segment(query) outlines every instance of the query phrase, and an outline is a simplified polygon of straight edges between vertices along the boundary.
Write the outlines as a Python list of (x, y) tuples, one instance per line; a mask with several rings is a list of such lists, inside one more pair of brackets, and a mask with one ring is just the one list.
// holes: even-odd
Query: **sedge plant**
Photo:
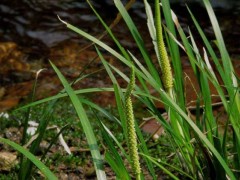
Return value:
[[(101, 41), (73, 26), (65, 22), (68, 28), (69, 28), (92, 41), (109, 52), (123, 63), (130, 67), (129, 54), (136, 64), (136, 75), (142, 87), (138, 87), (136, 93), (145, 94), (145, 97), (138, 97), (148, 107), (150, 111), (161, 123), (165, 128), (166, 131), (173, 140), (173, 148), (176, 149), (176, 154), (183, 169), (187, 170), (188, 173), (197, 178), (198, 177), (204, 178), (210, 172), (204, 170), (201, 166), (202, 161), (200, 157), (211, 158), (217, 167), (221, 166), (225, 171), (226, 175), (232, 178), (236, 178), (232, 171), (219, 150), (219, 145), (213, 141), (213, 133), (207, 136), (199, 128), (189, 117), (187, 113), (187, 107), (183, 108), (184, 101), (180, 102), (175, 101), (174, 98), (183, 99), (177, 97), (177, 93), (170, 94), (162, 85), (165, 80), (161, 79), (158, 74), (156, 67), (154, 67), (153, 62), (149, 56), (140, 34), (131, 18), (119, 0), (114, 0), (115, 4), (129, 28), (130, 32), (133, 36), (147, 66), (147, 68), (144, 67), (141, 62), (130, 53), (126, 55), (123, 47), (117, 43), (122, 53), (122, 55), (111, 48)], [(176, 18), (171, 11), (169, 4), (164, 1), (162, 5), (164, 10), (163, 9), (164, 15), (168, 21), (167, 26), (171, 26), (171, 28), (167, 29), (165, 34), (168, 41), (169, 47), (171, 54), (171, 58), (176, 57), (172, 61), (178, 60), (176, 46), (172, 46), (173, 42), (176, 44), (180, 44), (175, 35), (175, 28), (173, 33), (172, 24), (175, 23), (183, 43), (180, 47), (184, 49), (191, 62), (194, 72), (200, 71), (204, 76), (199, 82), (201, 87), (204, 87), (209, 83), (205, 82), (211, 81), (219, 91), (221, 98), (225, 101), (225, 96), (218, 82), (213, 79), (212, 75), (214, 72), (210, 71), (205, 62), (201, 62), (204, 58), (199, 58), (199, 54), (192, 48), (193, 44), (187, 39), (179, 24), (177, 24)], [(156, 99), (163, 102), (166, 106), (166, 110), (172, 112), (170, 116), (170, 124), (165, 121), (157, 111), (154, 102)], [(205, 129), (212, 131), (217, 127), (213, 127), (216, 121), (211, 112), (210, 105), (211, 101), (208, 101), (208, 106), (204, 107), (207, 114), (206, 113)], [(161, 99), (156, 98), (155, 100), (147, 89), (149, 83), (160, 95)], [(159, 17), (158, 9), (159, 2), (155, 1), (156, 12), (155, 20)], [(120, 71), (115, 67), (109, 66), (117, 73), (125, 79), (126, 79)], [(153, 25), (157, 33), (161, 32), (159, 28), (159, 22)], [(115, 42), (118, 42), (110, 29), (106, 29), (109, 33)], [(178, 78), (175, 78), (175, 84), (181, 84), (181, 89), (183, 81)], [(196, 151), (196, 144), (201, 144), (202, 152)], [(179, 67), (175, 65), (174, 68), (174, 72), (180, 72)], [(204, 88), (202, 88), (202, 92), (198, 92), (205, 96), (207, 92)], [(160, 41), (159, 35), (155, 35), (156, 40)], [(159, 57), (166, 56), (161, 53), (159, 50)], [(237, 105), (236, 103), (235, 113), (237, 114)], [(203, 153), (207, 150), (212, 153)], [(195, 136), (192, 136), (191, 131), (193, 131)], [(212, 17), (212, 12), (208, 14)], [(206, 0), (205, 2), (206, 6), (208, 5)], [(174, 131), (178, 128), (178, 132)], [(217, 168), (213, 171), (217, 172)], [(227, 83), (230, 80), (226, 80)]]
[[(101, 126), (106, 142), (105, 147), (109, 146), (105, 159), (115, 172), (118, 179), (124, 178), (128, 179), (132, 176), (124, 166), (123, 158), (133, 166), (134, 175), (139, 179), (144, 179), (139, 167), (146, 167), (153, 179), (158, 179), (157, 169), (161, 169), (163, 173), (174, 179), (188, 178), (193, 179), (205, 179), (209, 178), (218, 179), (239, 179), (240, 157), (240, 125), (239, 82), (228, 53), (215, 15), (209, 0), (203, 0), (216, 37), (217, 50), (213, 48), (211, 43), (204, 33), (190, 9), (187, 7), (198, 33), (202, 39), (204, 47), (198, 48), (190, 29), (186, 33), (182, 28), (177, 17), (171, 9), (169, 1), (165, 0), (161, 2), (155, 0), (154, 9), (149, 5), (148, 1), (144, 0), (148, 27), (159, 64), (156, 64), (149, 54), (142, 37), (130, 15), (120, 0), (114, 0), (115, 5), (127, 26), (141, 54), (141, 58), (137, 58), (133, 53), (126, 50), (94, 8), (88, 0), (90, 6), (116, 45), (117, 51), (97, 38), (66, 22), (61, 20), (68, 28), (94, 43), (98, 54), (113, 84), (113, 87), (83, 89), (74, 91), (60, 72), (52, 63), (52, 65), (65, 87), (66, 93), (59, 94), (31, 104), (31, 106), (68, 96), (70, 97), (77, 111), (87, 137), (94, 161), (98, 179), (105, 179), (103, 164), (93, 131), (83, 108), (82, 103), (103, 113), (110, 119), (118, 123), (127, 142), (139, 140), (138, 148), (127, 154), (125, 149), (116, 137), (102, 121)], [(165, 133), (161, 138), (167, 138), (169, 142), (169, 150), (176, 161), (172, 164), (159, 152), (157, 157), (151, 150), (139, 128), (137, 118), (135, 122), (130, 121), (133, 117), (133, 111), (126, 113), (132, 106), (130, 95), (135, 96), (136, 101), (140, 102), (145, 107), (144, 111), (154, 117), (164, 129)], [(190, 62), (194, 75), (197, 80), (199, 88), (197, 95), (196, 116), (197, 121), (193, 120), (186, 102), (184, 87), (186, 86), (181, 63), (180, 50), (184, 51)], [(77, 94), (100, 92), (99, 91), (115, 92), (118, 117), (109, 114), (95, 104), (77, 97)], [(133, 83), (133, 77), (128, 77), (117, 67), (106, 61), (102, 55), (100, 48), (108, 52), (125, 66), (134, 69), (136, 80), (135, 88), (130, 91), (120, 87), (116, 77), (121, 78), (129, 84)], [(223, 134), (219, 130), (218, 117), (214, 116), (211, 95), (210, 82), (216, 90), (227, 117)], [(168, 114), (167, 120), (159, 111), (156, 104), (161, 102)], [(135, 125), (137, 136), (132, 138), (128, 131), (129, 126)], [(116, 155), (119, 150), (122, 156), (110, 157), (111, 153)], [(166, 25), (161, 22), (164, 17)], [(136, 159), (137, 165), (133, 165)], [(219, 56), (216, 51), (221, 52)], [(216, 70), (212, 71), (214, 66)]]

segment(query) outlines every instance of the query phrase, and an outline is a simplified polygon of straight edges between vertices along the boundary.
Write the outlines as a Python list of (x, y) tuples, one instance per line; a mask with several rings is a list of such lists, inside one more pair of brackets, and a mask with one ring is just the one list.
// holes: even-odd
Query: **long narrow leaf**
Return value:
[(38, 167), (41, 172), (45, 175), (47, 179), (56, 180), (57, 180), (57, 177), (51, 172), (47, 166), (46, 166), (36, 157), (26, 149), (19, 145), (7, 139), (3, 138), (0, 137), (0, 141), (9, 145), (21, 153), (29, 159), (33, 163)]
[(98, 179), (106, 179), (106, 176), (104, 170), (103, 164), (103, 160), (100, 153), (95, 136), (93, 130), (82, 104), (65, 78), (55, 65), (50, 62), (53, 68), (57, 74), (70, 98), (78, 116), (82, 125), (84, 133), (85, 133), (92, 156), (94, 165), (96, 170), (96, 172)]
[(160, 83), (161, 82), (157, 71), (152, 62), (148, 54), (144, 43), (142, 38), (135, 25), (128, 13), (124, 7), (121, 1), (119, 0), (114, 0), (114, 2), (116, 6), (121, 14), (127, 25), (132, 35), (135, 40), (135, 41), (138, 46), (139, 50), (140, 50), (143, 57), (148, 67), (149, 71), (158, 83)]

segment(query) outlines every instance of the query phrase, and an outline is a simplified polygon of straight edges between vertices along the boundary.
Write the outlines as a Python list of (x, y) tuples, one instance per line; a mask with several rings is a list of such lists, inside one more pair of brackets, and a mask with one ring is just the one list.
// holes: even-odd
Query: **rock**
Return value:
[(18, 129), (20, 128), (13, 127), (8, 128), (6, 129), (4, 134), (6, 138), (19, 144), (20, 144), (22, 136), (22, 132)]
[(17, 157), (14, 153), (6, 152), (0, 152), (0, 172), (3, 171), (10, 171), (17, 163)]
[(24, 53), (21, 52), (18, 48), (17, 44), (16, 44), (12, 42), (1, 42), (0, 45), (0, 70), (1, 74), (4, 74), (9, 73), (13, 71), (15, 72), (18, 71), (28, 71), (30, 70), (30, 66), (28, 63), (24, 62)]

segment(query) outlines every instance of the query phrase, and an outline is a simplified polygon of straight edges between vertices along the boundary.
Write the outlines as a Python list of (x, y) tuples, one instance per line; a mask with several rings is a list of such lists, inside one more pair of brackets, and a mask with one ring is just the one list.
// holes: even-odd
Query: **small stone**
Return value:
[(9, 171), (16, 165), (17, 161), (17, 156), (15, 154), (7, 152), (0, 152), (0, 171)]

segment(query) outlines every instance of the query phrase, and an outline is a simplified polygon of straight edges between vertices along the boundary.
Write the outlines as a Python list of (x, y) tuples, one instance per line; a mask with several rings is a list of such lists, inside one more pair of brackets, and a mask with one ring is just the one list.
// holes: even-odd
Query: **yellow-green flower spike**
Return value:
[(137, 142), (137, 136), (135, 130), (134, 116), (132, 102), (131, 98), (131, 94), (134, 88), (135, 84), (135, 77), (134, 68), (132, 67), (131, 75), (129, 84), (128, 85), (125, 95), (125, 109), (127, 121), (127, 129), (128, 141), (129, 153), (132, 163), (132, 168), (134, 173), (137, 180), (140, 180), (141, 169), (140, 166), (138, 151)]
[(173, 80), (171, 68), (170, 62), (168, 57), (166, 48), (163, 40), (163, 36), (161, 22), (161, 16), (159, 0), (155, 0), (155, 17), (156, 33), (157, 43), (159, 54), (161, 68), (162, 74), (162, 82), (165, 89), (165, 90), (169, 91), (173, 86)]

